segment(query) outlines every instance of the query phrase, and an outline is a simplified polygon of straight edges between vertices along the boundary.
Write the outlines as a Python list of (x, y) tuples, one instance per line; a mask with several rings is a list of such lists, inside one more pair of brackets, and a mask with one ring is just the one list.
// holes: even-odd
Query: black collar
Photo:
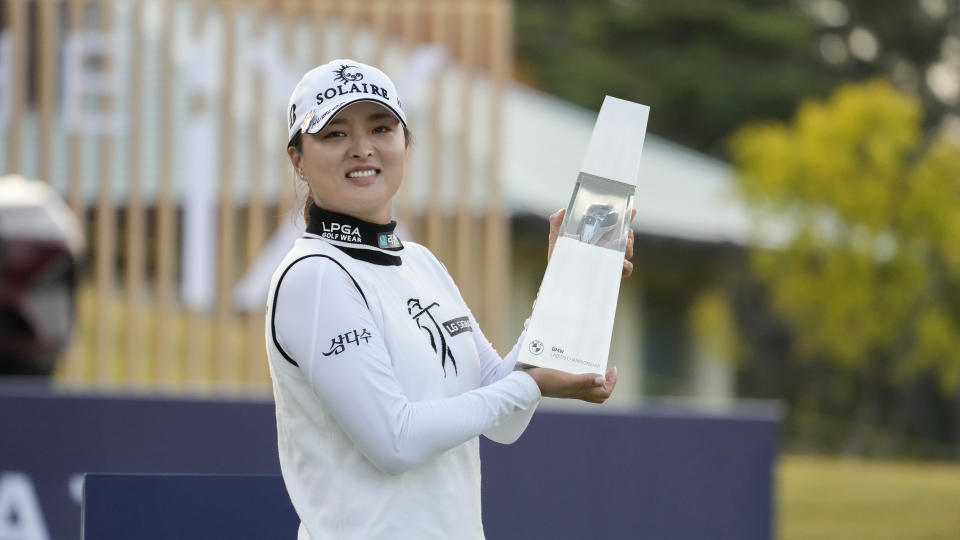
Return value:
[(395, 233), (396, 221), (385, 224), (378, 224), (369, 222), (347, 215), (323, 209), (312, 203), (309, 209), (309, 222), (306, 229), (309, 237), (320, 237), (353, 258), (375, 264), (399, 266), (402, 262), (398, 255), (405, 247)]

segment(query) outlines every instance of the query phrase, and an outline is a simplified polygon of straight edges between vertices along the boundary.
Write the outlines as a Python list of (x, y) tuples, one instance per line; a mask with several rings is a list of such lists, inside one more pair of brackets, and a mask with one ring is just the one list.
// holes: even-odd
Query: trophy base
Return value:
[(560, 236), (557, 241), (542, 283), (518, 361), (529, 365), (552, 368), (572, 373), (604, 373), (606, 369), (623, 264), (623, 252)]

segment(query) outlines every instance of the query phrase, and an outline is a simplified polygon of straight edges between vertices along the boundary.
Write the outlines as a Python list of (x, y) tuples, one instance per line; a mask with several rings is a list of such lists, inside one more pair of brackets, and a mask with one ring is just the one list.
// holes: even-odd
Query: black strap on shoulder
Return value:
[(272, 338), (276, 347), (286, 360), (295, 366), (299, 364), (291, 358), (284, 350), (278, 342), (275, 322), (277, 303), (281, 284), (288, 271), (298, 262), (311, 257), (320, 257), (328, 259), (333, 262), (342, 269), (351, 280), (361, 295), (368, 309), (369, 309), (369, 304), (363, 291), (358, 283), (346, 268), (338, 261), (332, 257), (322, 254), (310, 254), (299, 258), (290, 263), (283, 272), (278, 280), (274, 295), (271, 317), (271, 330)]
[[(378, 250), (372, 250), (357, 248), (352, 248), (330, 243), (329, 244), (354, 259), (383, 266), (398, 266), (402, 265), (402, 257)], [(324, 239), (313, 236), (304, 235), (300, 238), (312, 240), (325, 241)]]
[(401, 257), (376, 250), (370, 250), (364, 249), (343, 247), (338, 245), (333, 246), (337, 248), (352, 258), (366, 262), (383, 266), (398, 266), (402, 265), (402, 261)]

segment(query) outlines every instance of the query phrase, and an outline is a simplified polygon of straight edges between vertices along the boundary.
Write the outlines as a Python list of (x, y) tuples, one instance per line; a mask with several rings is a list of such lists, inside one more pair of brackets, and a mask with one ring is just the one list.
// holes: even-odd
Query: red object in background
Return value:
[(73, 329), (77, 268), (82, 247), (79, 225), (58, 195), (44, 183), (16, 177), (0, 177), (0, 375), (50, 375), (58, 358), (68, 343)]

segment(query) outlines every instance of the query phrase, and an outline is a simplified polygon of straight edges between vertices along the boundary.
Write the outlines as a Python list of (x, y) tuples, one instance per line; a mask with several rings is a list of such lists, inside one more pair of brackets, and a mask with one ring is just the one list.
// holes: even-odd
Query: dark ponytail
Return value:
[[(306, 194), (303, 200), (300, 204), (305, 223), (308, 224), (310, 220), (309, 215), (309, 210), (310, 206), (313, 202), (312, 192), (308, 184)], [(302, 133), (298, 131), (291, 140), (288, 145), (288, 149), (292, 146), (296, 151), (296, 152), (302, 155)]]
[(302, 204), (302, 209), (304, 221), (309, 226), (310, 218), (309, 211), (310, 207), (313, 202), (312, 192), (308, 185), (306, 194)]

